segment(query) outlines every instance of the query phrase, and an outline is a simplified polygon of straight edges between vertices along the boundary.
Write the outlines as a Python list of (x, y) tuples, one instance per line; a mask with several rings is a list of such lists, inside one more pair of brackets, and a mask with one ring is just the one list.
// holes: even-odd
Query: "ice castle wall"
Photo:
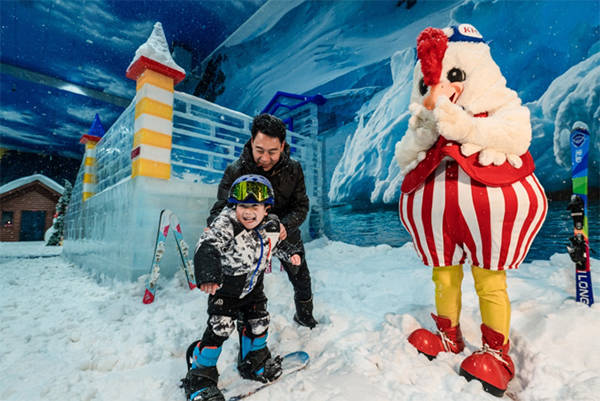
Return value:
[[(183, 234), (192, 255), (196, 243), (205, 226), (209, 211), (216, 199), (217, 187), (226, 166), (238, 157), (250, 136), (251, 117), (182, 93), (175, 92), (173, 112), (173, 131), (171, 155), (171, 178), (167, 180), (139, 176), (131, 179), (131, 152), (133, 140), (135, 101), (128, 107), (97, 145), (97, 193), (82, 203), (83, 162), (78, 175), (66, 218), (66, 229), (63, 256), (97, 275), (124, 280), (134, 280), (150, 271), (160, 210), (170, 208), (179, 218)], [(317, 153), (319, 148), (316, 137), (316, 109), (308, 107), (299, 111), (297, 122), (299, 132), (288, 132), (292, 157), (301, 162), (306, 173), (319, 169)], [(308, 194), (311, 199), (312, 228), (308, 220), (301, 228), (305, 238), (321, 230), (313, 228), (320, 223), (318, 210), (320, 206), (319, 183), (311, 178), (321, 175), (305, 173)], [(173, 236), (169, 234), (165, 254), (161, 262), (161, 276), (173, 276), (179, 269), (180, 262)]]

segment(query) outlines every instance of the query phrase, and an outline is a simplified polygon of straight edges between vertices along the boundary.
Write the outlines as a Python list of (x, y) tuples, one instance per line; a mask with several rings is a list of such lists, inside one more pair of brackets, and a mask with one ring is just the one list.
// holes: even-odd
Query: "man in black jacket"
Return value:
[[(245, 145), (240, 158), (227, 167), (218, 188), (217, 201), (213, 206), (207, 221), (209, 225), (227, 204), (227, 199), (230, 187), (238, 177), (248, 174), (259, 174), (267, 178), (271, 182), (275, 192), (275, 204), (271, 212), (279, 217), (281, 223), (280, 230), (281, 234), (280, 238), (285, 239), (305, 254), (299, 227), (306, 218), (309, 208), (309, 201), (306, 191), (303, 171), (299, 162), (290, 158), (290, 152), (289, 145), (285, 142), (286, 134), (285, 124), (277, 117), (267, 114), (260, 114), (253, 119), (251, 131), (252, 138)], [(295, 266), (288, 262), (280, 260), (294, 289), (296, 312), (294, 319), (298, 324), (312, 328), (317, 324), (312, 314), (313, 304), (310, 273), (304, 257), (300, 266)]]

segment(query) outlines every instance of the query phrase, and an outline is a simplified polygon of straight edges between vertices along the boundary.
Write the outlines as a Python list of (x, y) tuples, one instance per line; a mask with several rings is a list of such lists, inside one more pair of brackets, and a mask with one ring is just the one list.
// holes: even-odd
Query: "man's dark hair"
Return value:
[(259, 132), (271, 137), (278, 138), (282, 144), (286, 138), (286, 127), (282, 120), (272, 115), (265, 113), (256, 116), (253, 120), (251, 130), (252, 139), (254, 139)]

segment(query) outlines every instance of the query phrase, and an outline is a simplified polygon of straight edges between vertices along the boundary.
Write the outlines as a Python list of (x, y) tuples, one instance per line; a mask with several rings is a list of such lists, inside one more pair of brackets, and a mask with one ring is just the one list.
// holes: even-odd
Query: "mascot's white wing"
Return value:
[(401, 140), (396, 144), (395, 151), (395, 157), (400, 166), (402, 175), (406, 175), (410, 171), (415, 168), (417, 164), (425, 158), (427, 150), (434, 144), (439, 136), (437, 132), (436, 122), (433, 112), (427, 109), (418, 103), (413, 103), (408, 107), (411, 114), (407, 131)]
[[(415, 168), (418, 163), (424, 159), (427, 151), (437, 140), (439, 136), (435, 117), (432, 111), (425, 108), (417, 90), (413, 84), (413, 87), (409, 109), (411, 116), (408, 124), (408, 128), (405, 134), (395, 147), (395, 157), (400, 167), (402, 176), (406, 174)], [(418, 83), (422, 76), (420, 66), (418, 62), (413, 75), (413, 82)]]
[[(493, 60), (488, 46), (483, 43), (456, 42), (449, 44), (443, 59), (442, 76), (452, 68), (461, 68), (466, 74), (463, 91), (455, 104), (442, 96), (437, 99), (434, 113), (439, 133), (447, 139), (456, 141), (462, 144), (461, 151), (467, 156), (480, 151), (479, 162), (483, 165), (495, 164), (499, 165), (507, 160), (516, 167), (520, 167), (521, 163), (519, 156), (526, 152), (530, 144), (532, 135), (529, 110), (522, 105), (517, 93), (506, 87), (506, 81), (497, 65)], [(485, 112), (488, 117), (474, 117)]]

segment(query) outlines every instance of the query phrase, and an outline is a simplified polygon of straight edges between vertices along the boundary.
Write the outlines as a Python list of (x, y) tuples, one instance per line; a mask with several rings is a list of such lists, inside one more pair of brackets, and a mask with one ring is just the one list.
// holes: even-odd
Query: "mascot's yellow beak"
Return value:
[(433, 110), (438, 97), (443, 96), (448, 98), (452, 103), (456, 103), (458, 99), (464, 88), (463, 83), (461, 82), (452, 82), (444, 81), (434, 85), (430, 88), (428, 96), (426, 96), (423, 102), (424, 107), (430, 110)]

